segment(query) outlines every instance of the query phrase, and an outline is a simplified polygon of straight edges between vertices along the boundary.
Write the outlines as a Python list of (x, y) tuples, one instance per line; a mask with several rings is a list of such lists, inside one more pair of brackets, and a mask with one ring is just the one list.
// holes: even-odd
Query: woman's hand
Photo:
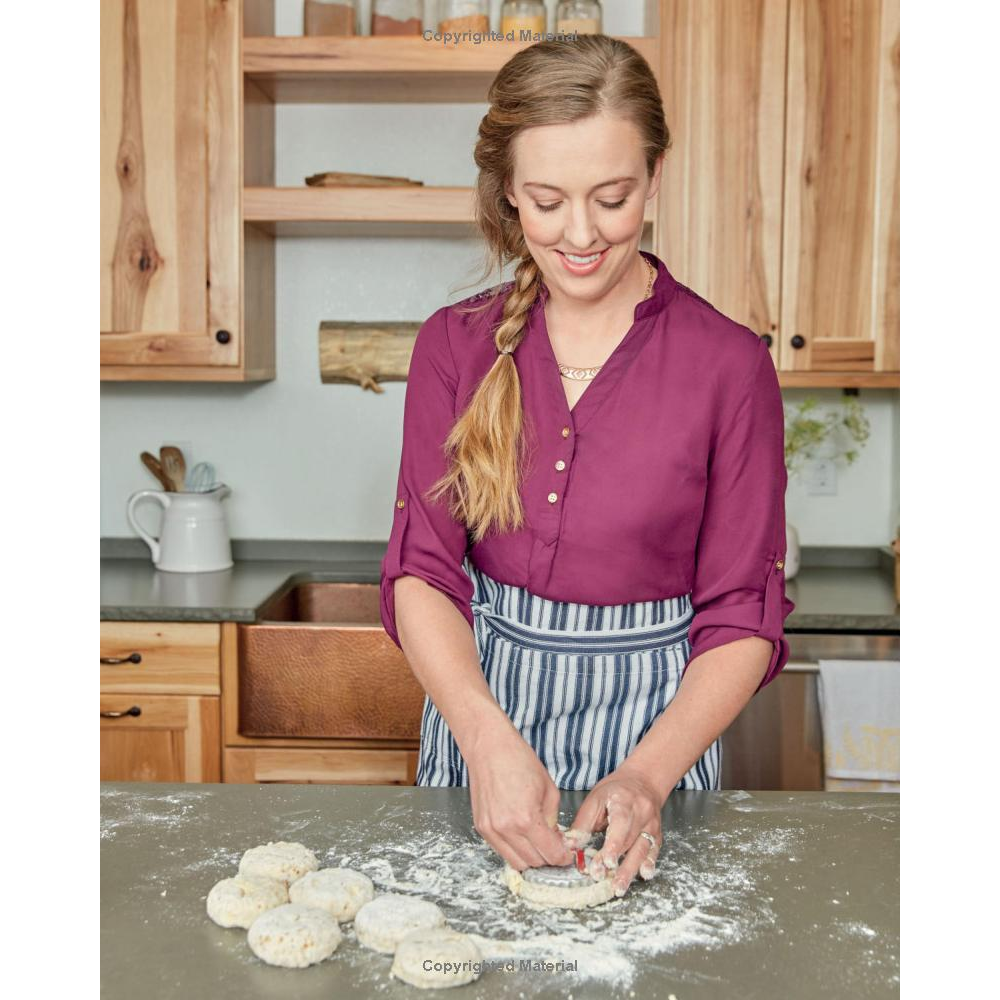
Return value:
[[(572, 824), (573, 829), (591, 831), (606, 830), (604, 844), (591, 863), (591, 872), (596, 881), (608, 874), (613, 872), (616, 896), (623, 896), (638, 872), (647, 881), (655, 875), (655, 861), (662, 843), (661, 812), (665, 800), (655, 786), (641, 771), (631, 767), (626, 762), (595, 785), (581, 806)], [(643, 836), (643, 832), (651, 836), (653, 843)]]
[(572, 857), (558, 828), (559, 792), (550, 775), (531, 748), (506, 718), (500, 725), (485, 727), (477, 734), (474, 745), (463, 752), (469, 773), (471, 802), (475, 829), (506, 862), (520, 872), (529, 867), (571, 864)]

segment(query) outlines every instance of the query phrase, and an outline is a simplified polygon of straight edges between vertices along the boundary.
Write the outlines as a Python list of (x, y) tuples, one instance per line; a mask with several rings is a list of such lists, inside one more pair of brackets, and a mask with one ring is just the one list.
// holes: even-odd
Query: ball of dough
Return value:
[(390, 974), (409, 984), (423, 988), (437, 988), (463, 985), (478, 979), (482, 970), (483, 955), (475, 942), (467, 935), (446, 927), (440, 927), (410, 932), (398, 943)]
[(238, 875), (218, 881), (208, 893), (206, 904), (208, 916), (220, 926), (249, 928), (255, 919), (266, 911), (288, 902), (289, 898), (286, 884), (280, 880), (253, 875)]
[(335, 952), (342, 938), (339, 924), (329, 913), (318, 908), (296, 903), (287, 903), (260, 915), (248, 929), (248, 943), (254, 954), (268, 964), (290, 968), (302, 968), (323, 961)]
[(270, 842), (264, 845), (246, 850), (239, 863), (240, 874), (257, 875), (277, 879), (288, 884), (298, 879), (308, 872), (319, 869), (319, 863), (314, 853), (301, 844), (286, 842)]
[(289, 887), (289, 901), (315, 906), (325, 910), (340, 922), (352, 921), (359, 909), (375, 897), (374, 887), (370, 878), (360, 872), (342, 868), (330, 868), (306, 873)]
[(370, 949), (386, 954), (393, 954), (400, 940), (412, 931), (446, 926), (444, 914), (436, 904), (409, 896), (389, 893), (377, 897), (360, 908), (354, 919), (354, 929), (359, 942)]
[[(521, 874), (505, 863), (501, 878), (513, 895), (540, 906), (561, 908), (582, 909), (602, 904), (615, 896), (613, 874), (609, 874), (601, 880), (580, 885), (554, 886), (525, 880)], [(588, 870), (592, 859), (598, 852), (592, 848), (587, 848), (584, 853)]]

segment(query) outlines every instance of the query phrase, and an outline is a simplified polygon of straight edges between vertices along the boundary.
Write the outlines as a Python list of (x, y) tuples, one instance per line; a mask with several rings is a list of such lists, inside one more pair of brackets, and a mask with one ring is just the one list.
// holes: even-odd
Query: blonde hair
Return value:
[[(541, 287), (541, 274), (525, 242), (517, 211), (508, 201), (504, 189), (513, 176), (513, 141), (520, 132), (534, 126), (574, 122), (600, 113), (632, 122), (640, 133), (648, 174), (651, 178), (658, 158), (671, 146), (656, 78), (640, 53), (620, 39), (601, 34), (580, 36), (576, 41), (541, 41), (517, 53), (500, 70), (488, 91), (489, 110), (481, 122), (474, 157), (479, 170), (476, 189), (476, 222), (485, 240), (488, 265), (483, 278), (513, 261), (519, 261), (493, 339), (498, 351), (512, 352), (523, 338), (527, 319)], [(511, 353), (499, 353), (444, 442), (449, 470), (426, 494), (432, 500), (449, 491), (451, 515), (465, 525), (476, 543), (490, 530), (507, 531), (524, 526), (520, 487), (526, 445), (520, 379)], [(462, 307), (462, 313), (477, 313), (492, 306), (504, 286), (497, 285), (482, 305)]]

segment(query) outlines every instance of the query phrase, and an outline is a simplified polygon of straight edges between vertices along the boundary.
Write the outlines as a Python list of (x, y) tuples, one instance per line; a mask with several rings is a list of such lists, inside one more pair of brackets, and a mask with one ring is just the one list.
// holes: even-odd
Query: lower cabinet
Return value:
[(216, 623), (162, 622), (102, 622), (100, 661), (101, 780), (114, 781), (221, 782), (221, 746), (220, 625)]
[(219, 697), (207, 697), (135, 694), (101, 695), (101, 781), (221, 782), (220, 751), (221, 737)]
[(311, 749), (256, 747), (226, 747), (223, 757), (224, 781), (239, 783), (311, 783), (413, 785), (415, 781), (418, 755), (417, 750)]

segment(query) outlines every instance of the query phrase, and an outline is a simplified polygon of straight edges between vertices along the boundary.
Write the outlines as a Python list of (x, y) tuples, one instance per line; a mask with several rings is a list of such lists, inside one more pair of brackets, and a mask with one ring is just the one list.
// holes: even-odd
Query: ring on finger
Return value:
[(650, 846), (650, 850), (655, 850), (657, 846), (656, 841), (652, 834), (646, 831), (641, 831), (638, 836), (645, 838), (648, 842)]

